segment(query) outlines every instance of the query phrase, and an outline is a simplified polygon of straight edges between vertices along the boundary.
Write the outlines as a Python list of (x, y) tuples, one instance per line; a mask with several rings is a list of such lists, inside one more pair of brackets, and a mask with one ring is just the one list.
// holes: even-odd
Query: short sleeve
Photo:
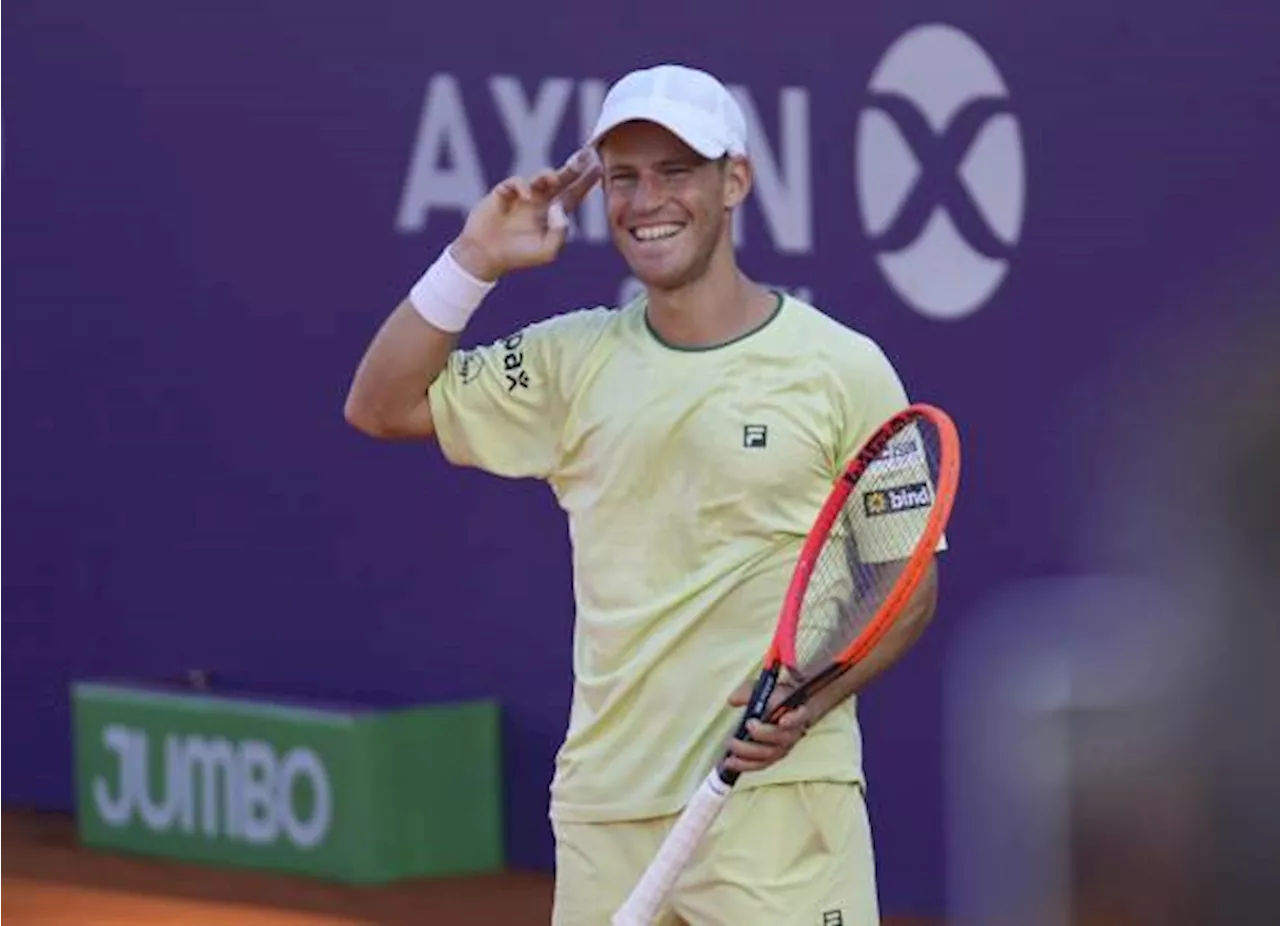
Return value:
[(455, 465), (474, 467), (496, 475), (514, 478), (547, 478), (557, 465), (568, 399), (566, 374), (580, 350), (586, 312), (561, 315), (533, 324), (489, 344), (453, 351), (445, 368), (427, 392), (437, 439), (445, 458)]
[[(930, 510), (934, 488), (924, 444), (914, 424), (900, 431), (877, 460), (864, 472), (855, 491), (856, 496), (847, 510), (864, 558), (869, 562), (888, 562), (907, 556)], [(883, 351), (872, 342), (866, 342), (861, 356), (855, 354), (841, 380), (846, 383), (843, 434), (840, 458), (842, 467), (851, 460), (880, 425), (909, 405), (909, 398), (900, 377)], [(945, 537), (940, 539), (938, 550), (946, 549)]]
[(840, 358), (839, 380), (842, 387), (842, 418), (837, 450), (837, 461), (840, 468), (847, 464), (881, 424), (909, 404), (907, 393), (899, 375), (881, 348), (868, 338), (859, 338), (856, 347)]

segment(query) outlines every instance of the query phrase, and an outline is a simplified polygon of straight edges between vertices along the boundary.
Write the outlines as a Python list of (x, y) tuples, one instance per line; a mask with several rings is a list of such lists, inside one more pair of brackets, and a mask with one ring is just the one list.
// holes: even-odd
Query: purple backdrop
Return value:
[[(1073, 509), (1085, 498), (1079, 476), (1105, 456), (1070, 441), (1066, 426), (1090, 381), (1141, 361), (1143, 345), (1188, 312), (1185, 293), (1217, 283), (1277, 244), (1277, 9), (1224, 12), (1211, 3), (946, 4), (930, 2), (644, 5), (479, 3), (451, 9), (412, 3), (265, 2), (222, 13), (157, 2), (79, 2), (11, 5), (5, 35), (4, 467), (5, 802), (71, 806), (68, 682), (90, 674), (171, 677), (197, 667), (253, 689), (402, 701), (500, 696), (506, 715), (510, 862), (518, 866), (550, 865), (545, 789), (568, 706), (571, 597), (566, 529), (546, 489), (449, 469), (433, 448), (373, 443), (346, 427), (341, 410), (351, 371), (374, 328), (461, 222), (454, 200), (541, 156), (559, 160), (572, 150), (605, 83), (635, 65), (676, 59), (713, 69), (751, 101), (768, 163), (741, 232), (742, 261), (763, 280), (796, 289), (884, 343), (915, 396), (947, 406), (961, 424), (967, 454), (937, 623), (916, 651), (866, 698), (863, 709), (884, 906), (889, 912), (942, 911), (941, 668), (966, 611), (1003, 582), (1075, 568)], [(506, 281), (467, 337), (484, 340), (557, 310), (616, 300), (627, 272), (589, 217), (557, 266)], [(946, 301), (1001, 262), (1006, 274), (972, 311)], [(934, 132), (920, 115), (954, 113), (985, 91), (994, 104), (966, 111), (967, 131)], [(907, 184), (899, 167), (925, 164), (914, 205), (868, 203)], [(916, 248), (930, 216), (950, 215), (960, 236)], [(898, 283), (876, 253), (907, 247)], [(942, 284), (919, 305), (904, 277)], [(879, 67), (886, 50), (906, 35), (900, 66)], [(961, 33), (910, 30), (942, 21)]]

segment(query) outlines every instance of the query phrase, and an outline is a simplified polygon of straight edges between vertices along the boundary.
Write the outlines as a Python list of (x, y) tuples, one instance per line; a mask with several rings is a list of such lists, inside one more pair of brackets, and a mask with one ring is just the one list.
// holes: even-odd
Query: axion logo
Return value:
[(857, 126), (855, 174), (861, 217), (880, 270), (897, 295), (922, 314), (939, 319), (958, 319), (978, 309), (993, 295), (1003, 279), (1021, 233), (1025, 196), (1024, 162), (1018, 122), (1010, 109), (1008, 92), (994, 64), (981, 47), (966, 34), (948, 25), (930, 24), (907, 31), (887, 50), (870, 79), (868, 101)]
[[(462, 219), (493, 183), (510, 174), (529, 175), (555, 163), (590, 134), (607, 90), (605, 80), (546, 76), (531, 81), (512, 75), (492, 75), (482, 84), (465, 84), (456, 74), (438, 73), (428, 81), (396, 217), (396, 228), (403, 233), (418, 233), (440, 214)], [(752, 90), (735, 84), (730, 88), (745, 112), (752, 153), (754, 177), (751, 198), (759, 211), (769, 243), (778, 253), (805, 254), (813, 252), (812, 194), (808, 89), (801, 87), (777, 87), (765, 111), (776, 111), (776, 125), (767, 126)], [(602, 196), (597, 188), (570, 221), (571, 235), (590, 244), (605, 244), (610, 240)], [(735, 243), (742, 245), (746, 237), (741, 209), (734, 214)], [(493, 133), (493, 124), (501, 125), (501, 133)]]

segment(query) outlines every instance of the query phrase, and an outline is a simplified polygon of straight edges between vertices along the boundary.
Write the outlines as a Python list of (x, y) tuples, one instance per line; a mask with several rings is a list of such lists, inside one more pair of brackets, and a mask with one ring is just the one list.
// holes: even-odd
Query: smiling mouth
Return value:
[(672, 223), (630, 228), (631, 237), (636, 240), (642, 242), (650, 242), (664, 240), (675, 236), (684, 228), (684, 224)]

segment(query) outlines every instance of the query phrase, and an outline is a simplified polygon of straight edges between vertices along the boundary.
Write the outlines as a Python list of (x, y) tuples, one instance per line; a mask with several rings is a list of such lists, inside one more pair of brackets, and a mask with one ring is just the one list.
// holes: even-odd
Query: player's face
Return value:
[(649, 288), (669, 291), (680, 288), (704, 275), (719, 247), (730, 248), (730, 213), (746, 193), (748, 178), (746, 163), (739, 159), (708, 161), (664, 128), (650, 122), (630, 122), (613, 129), (601, 146), (607, 209), (613, 241), (637, 278)]

